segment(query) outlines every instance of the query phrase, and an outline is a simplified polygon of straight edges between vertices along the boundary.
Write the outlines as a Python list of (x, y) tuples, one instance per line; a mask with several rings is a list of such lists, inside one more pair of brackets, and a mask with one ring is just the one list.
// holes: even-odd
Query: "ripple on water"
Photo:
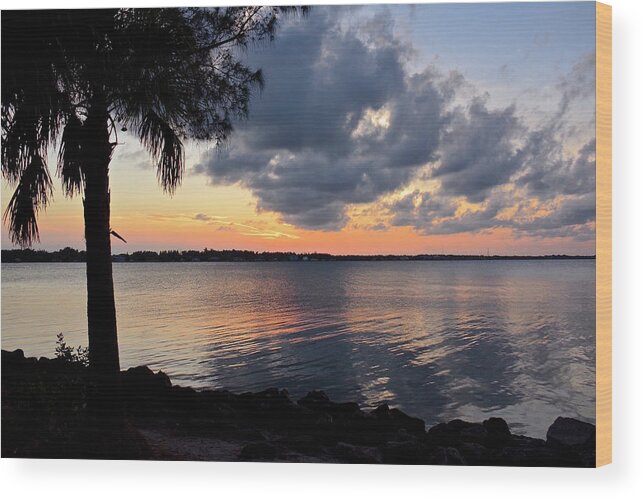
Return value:
[[(509, 420), (514, 431), (541, 437), (556, 416), (563, 414), (594, 422), (595, 360), (594, 261), (433, 262), (373, 262), (141, 264), (114, 264), (114, 270), (122, 367), (145, 364), (168, 373), (176, 383), (244, 391), (276, 386), (288, 389), (295, 398), (312, 389), (323, 389), (335, 400), (355, 400), (370, 407), (385, 400), (432, 423), (456, 417), (477, 420), (496, 415)], [(80, 264), (2, 264), (2, 348), (22, 348), (30, 355), (53, 355), (56, 333), (64, 332), (69, 344), (86, 344), (84, 265)]]

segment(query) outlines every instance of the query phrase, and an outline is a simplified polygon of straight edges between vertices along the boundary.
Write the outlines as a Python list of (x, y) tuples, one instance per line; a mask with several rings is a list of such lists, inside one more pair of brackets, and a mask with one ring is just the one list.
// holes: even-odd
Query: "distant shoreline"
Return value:
[[(171, 262), (305, 262), (328, 261), (474, 261), (489, 260), (493, 261), (514, 260), (595, 260), (595, 255), (571, 255), (561, 254), (539, 255), (464, 255), (442, 254), (392, 255), (336, 255), (325, 253), (265, 252), (257, 252), (245, 250), (216, 250), (206, 249), (202, 251), (190, 250), (181, 251), (177, 250), (156, 252), (152, 251), (139, 251), (111, 255), (113, 262), (131, 263), (148, 262), (166, 263)], [(43, 250), (22, 249), (2, 250), (1, 259), (3, 263), (69, 263), (86, 261), (85, 251), (71, 248), (65, 248), (60, 250), (51, 252)]]

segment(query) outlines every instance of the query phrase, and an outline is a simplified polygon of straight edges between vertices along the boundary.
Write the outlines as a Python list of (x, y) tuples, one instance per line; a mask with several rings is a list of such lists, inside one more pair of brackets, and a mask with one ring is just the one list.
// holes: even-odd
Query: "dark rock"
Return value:
[(467, 465), (466, 461), (463, 459), (460, 453), (457, 448), (447, 447), (446, 452), (447, 463), (445, 464), (452, 465)]
[(283, 447), (301, 454), (311, 456), (318, 456), (322, 454), (322, 443), (315, 435), (298, 433), (298, 434), (285, 435), (278, 439), (278, 443)]
[(161, 371), (154, 373), (148, 366), (138, 366), (140, 367), (130, 368), (126, 371), (121, 373), (122, 380), (125, 388), (129, 390), (139, 390), (143, 391), (150, 390), (156, 391), (170, 388), (172, 385), (168, 376)]
[(462, 442), (477, 443), (482, 444), (486, 442), (488, 438), (488, 433), (486, 429), (483, 425), (479, 424), (473, 424), (468, 427), (461, 430), (459, 434), (459, 437)]
[(457, 449), (452, 447), (438, 447), (431, 452), (427, 457), (427, 464), (444, 465), (465, 465), (467, 464)]
[(363, 416), (358, 404), (353, 402), (342, 403), (332, 402), (323, 391), (312, 391), (298, 401), (298, 405), (314, 412), (322, 412), (331, 416), (334, 420), (338, 420)]
[(26, 368), (27, 364), (23, 350), (18, 349), (14, 351), (1, 350), (2, 377), (8, 377), (19, 376), (21, 370)]
[(476, 443), (469, 442), (465, 442), (458, 447), (459, 452), (465, 461), (470, 464), (476, 464), (481, 463), (488, 460), (489, 450), (484, 445)]
[(404, 428), (400, 428), (397, 432), (395, 436), (395, 440), (400, 442), (413, 440), (418, 439), (417, 434), (413, 434), (408, 431)]
[(382, 449), (383, 462), (387, 464), (432, 464), (434, 454), (434, 450), (421, 441), (417, 440), (397, 441), (391, 441), (386, 443)]
[(277, 448), (273, 445), (266, 442), (259, 442), (257, 443), (251, 443), (247, 445), (241, 450), (240, 457), (241, 461), (273, 461), (277, 456)]
[(18, 369), (23, 368), (27, 366), (27, 364), (32, 364), (36, 362), (34, 358), (25, 359), (24, 353), (22, 349), (17, 349), (13, 351), (1, 350), (1, 359), (3, 371), (10, 371), (4, 368)]
[(547, 444), (554, 447), (573, 448), (595, 448), (595, 440), (596, 430), (594, 425), (571, 418), (562, 417), (558, 417), (555, 421), (549, 428), (547, 432)]
[(241, 394), (236, 401), (239, 406), (240, 407), (253, 412), (257, 409), (265, 411), (280, 410), (286, 408), (290, 409), (294, 407), (294, 403), (290, 399), (286, 390), (279, 390), (275, 388), (271, 388), (260, 392), (254, 393), (249, 392)]
[(547, 446), (544, 440), (521, 436), (513, 435), (507, 445), (499, 448), (493, 449), (476, 464), (484, 465), (507, 466), (526, 466), (530, 467), (539, 466), (564, 466), (569, 465), (569, 459)]
[(441, 423), (429, 429), (427, 435), (428, 440), (433, 444), (444, 447), (456, 447), (465, 442), (480, 443), (485, 443), (487, 439), (488, 433), (486, 429), (482, 424), (466, 422), (458, 419), (445, 423)]
[(209, 414), (208, 400), (207, 397), (202, 397), (201, 394), (191, 387), (171, 386), (169, 389), (167, 388), (162, 392), (160, 401), (163, 402), (168, 410), (203, 416)]
[(87, 409), (97, 393), (85, 367), (59, 359), (26, 358), (21, 350), (10, 352), (2, 350), (2, 402), (3, 424), (2, 455), (29, 457), (74, 457), (135, 458), (154, 455), (158, 450), (144, 448), (144, 441), (134, 446), (127, 442), (137, 442), (136, 428), (153, 428), (179, 435), (221, 439), (241, 448), (240, 459), (250, 461), (280, 461), (414, 464), (537, 466), (595, 466), (595, 426), (568, 418), (558, 418), (549, 429), (546, 441), (512, 434), (502, 418), (490, 418), (479, 424), (456, 420), (436, 425), (425, 432), (425, 423), (385, 404), (366, 414), (356, 403), (332, 402), (324, 392), (314, 390), (294, 404), (285, 390), (271, 389), (256, 393), (235, 394), (224, 390), (198, 391), (188, 387), (173, 386), (165, 373), (155, 373), (143, 366), (122, 372), (118, 382), (108, 388), (118, 410), (112, 414), (100, 413), (101, 425), (91, 422), (100, 415)]
[(315, 390), (309, 392), (306, 396), (302, 397), (298, 402), (300, 405), (311, 406), (315, 406), (321, 404), (325, 404), (330, 401), (329, 397), (323, 391), (319, 390)]
[(236, 432), (235, 436), (241, 439), (241, 440), (245, 440), (255, 442), (263, 442), (268, 440), (266, 433), (256, 428), (250, 428), (246, 429), (241, 429)]
[(25, 359), (24, 352), (22, 349), (17, 349), (13, 351), (1, 350), (1, 358), (3, 363), (12, 361), (20, 361)]
[(483, 421), (483, 425), (491, 435), (499, 435), (510, 436), (511, 434), (508, 425), (503, 418), (493, 417)]
[(392, 431), (396, 432), (401, 429), (403, 429), (411, 433), (419, 433), (423, 434), (425, 431), (425, 424), (423, 420), (409, 416), (403, 412), (397, 409), (390, 409), (387, 404), (382, 404), (367, 415), (375, 422), (374, 426), (386, 431)]
[(485, 445), (493, 446), (497, 446), (505, 444), (511, 440), (511, 433), (507, 424), (503, 418), (493, 417), (486, 420), (482, 423), (487, 432), (488, 437)]
[(158, 416), (160, 410), (172, 405), (174, 401), (170, 396), (172, 392), (172, 387), (171, 382), (168, 376), (162, 372), (155, 373), (146, 366), (138, 366), (140, 367), (131, 368), (126, 371), (121, 372), (119, 392), (122, 400), (125, 404), (129, 411), (141, 416), (152, 417)]
[(333, 454), (343, 463), (356, 464), (376, 464), (382, 462), (382, 457), (380, 452), (377, 448), (373, 447), (360, 446), (348, 444), (344, 442), (338, 442), (333, 450)]

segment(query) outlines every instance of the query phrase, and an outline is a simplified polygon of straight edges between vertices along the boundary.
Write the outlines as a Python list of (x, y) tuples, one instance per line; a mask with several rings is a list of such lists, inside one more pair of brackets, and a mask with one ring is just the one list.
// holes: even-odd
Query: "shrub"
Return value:
[(79, 364), (85, 367), (89, 366), (89, 348), (80, 346), (75, 348), (67, 345), (65, 341), (63, 332), (57, 335), (56, 350), (55, 348), (56, 357), (64, 360), (68, 362)]

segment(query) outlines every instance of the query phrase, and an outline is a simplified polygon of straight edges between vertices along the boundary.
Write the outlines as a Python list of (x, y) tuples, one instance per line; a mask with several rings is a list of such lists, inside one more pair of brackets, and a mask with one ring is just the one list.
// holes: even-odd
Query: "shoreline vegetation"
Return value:
[[(249, 262), (300, 261), (304, 262), (327, 261), (456, 261), (481, 260), (595, 260), (595, 255), (570, 255), (562, 254), (540, 255), (492, 255), (428, 254), (406, 255), (337, 255), (325, 253), (265, 252), (232, 249), (226, 250), (218, 250), (205, 248), (204, 250), (135, 251), (131, 253), (112, 254), (112, 262)], [(2, 250), (1, 259), (3, 263), (53, 263), (86, 262), (86, 251), (67, 247), (56, 251), (25, 249)]]
[(166, 374), (142, 366), (121, 371), (113, 390), (103, 393), (100, 404), (89, 402), (94, 389), (87, 366), (59, 358), (28, 358), (22, 350), (2, 351), (2, 457), (182, 460), (411, 464), (593, 467), (595, 463), (595, 426), (572, 418), (558, 417), (549, 428), (545, 440), (512, 434), (504, 419), (493, 417), (477, 424), (454, 419), (426, 429), (424, 421), (384, 404), (372, 410), (361, 409), (356, 402), (333, 402), (322, 391), (312, 391), (297, 401), (292, 401), (286, 390), (270, 389), (255, 393), (234, 394), (226, 390), (198, 390), (174, 385)]

